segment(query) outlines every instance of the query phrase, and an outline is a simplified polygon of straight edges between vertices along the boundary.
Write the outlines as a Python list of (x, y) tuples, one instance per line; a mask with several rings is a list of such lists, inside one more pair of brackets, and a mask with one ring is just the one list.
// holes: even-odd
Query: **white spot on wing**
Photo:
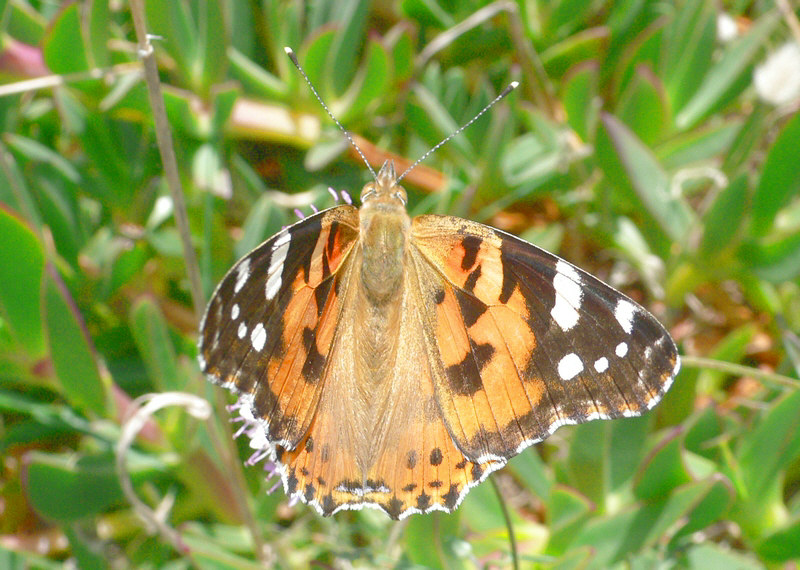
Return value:
[(255, 350), (259, 352), (263, 349), (266, 341), (266, 332), (262, 324), (258, 323), (254, 328), (251, 333), (250, 337), (252, 345)]
[(556, 274), (553, 280), (553, 285), (555, 289), (555, 303), (551, 311), (551, 315), (563, 331), (567, 331), (576, 325), (579, 319), (579, 309), (582, 302), (582, 289), (579, 275), (573, 266), (562, 260), (558, 260), (556, 267)]
[(239, 339), (242, 339), (246, 336), (247, 332), (247, 327), (243, 321), (242, 323), (240, 323), (237, 331), (237, 335)]
[(599, 373), (603, 373), (607, 370), (609, 366), (609, 362), (607, 358), (603, 357), (595, 361), (594, 366), (595, 370)]
[(238, 303), (237, 303), (233, 305), (231, 312), (231, 319), (234, 320), (238, 319), (238, 317), (240, 313), (240, 309)]
[(246, 257), (240, 264), (237, 268), (237, 277), (236, 282), (234, 288), (234, 293), (238, 293), (242, 288), (247, 280), (249, 276), (250, 270), (250, 259)]
[(268, 270), (268, 278), (266, 286), (266, 297), (267, 301), (272, 301), (279, 290), (282, 282), (282, 276), (284, 263), (289, 249), (289, 245), (291, 238), (289, 232), (287, 231), (280, 235), (273, 245), (270, 266)]
[(560, 377), (564, 380), (570, 380), (582, 372), (584, 368), (583, 363), (576, 353), (569, 353), (560, 360), (558, 364), (558, 372)]
[(627, 334), (631, 334), (633, 326), (633, 319), (637, 309), (632, 303), (624, 299), (620, 299), (617, 304), (614, 313), (616, 319), (622, 328)]
[(621, 358), (625, 356), (628, 352), (628, 347), (627, 343), (623, 342), (620, 342), (616, 347), (615, 352), (617, 356)]

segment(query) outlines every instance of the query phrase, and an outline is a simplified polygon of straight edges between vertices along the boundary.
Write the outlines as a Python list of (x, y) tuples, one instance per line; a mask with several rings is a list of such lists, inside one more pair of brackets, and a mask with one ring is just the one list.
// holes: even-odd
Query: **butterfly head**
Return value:
[(374, 182), (371, 182), (365, 185), (360, 196), (362, 205), (369, 203), (380, 207), (391, 208), (399, 206), (404, 210), (407, 202), (407, 194), (404, 188), (398, 185), (393, 161), (386, 159)]

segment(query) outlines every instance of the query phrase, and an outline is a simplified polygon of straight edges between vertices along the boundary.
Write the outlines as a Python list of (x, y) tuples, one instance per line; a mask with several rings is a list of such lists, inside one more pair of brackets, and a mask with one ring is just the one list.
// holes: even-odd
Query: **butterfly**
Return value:
[(260, 429), (287, 495), (313, 506), (323, 516), (345, 509), (382, 508), (393, 520), (436, 510), (449, 512), (457, 508), (469, 490), (524, 449), (548, 437), (560, 426), (600, 419), (639, 416), (657, 404), (672, 383), (680, 364), (676, 346), (667, 331), (649, 312), (623, 294), (566, 261), (512, 235), (472, 221), (451, 216), (423, 215), (411, 219), (406, 210), (407, 193), (397, 182), (393, 162), (387, 161), (376, 177), (361, 190), (361, 208), (343, 204), (320, 212), (282, 230), (238, 261), (219, 284), (210, 301), (200, 327), (198, 361), (211, 382), (236, 392)]

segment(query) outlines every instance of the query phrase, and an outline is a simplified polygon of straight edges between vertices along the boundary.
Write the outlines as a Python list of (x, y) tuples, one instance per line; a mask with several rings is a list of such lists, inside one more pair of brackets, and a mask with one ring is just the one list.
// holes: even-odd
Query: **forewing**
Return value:
[(657, 404), (670, 385), (679, 367), (678, 351), (666, 330), (650, 313), (621, 293), (556, 256), (508, 234), (477, 223), (453, 217), (423, 216), (413, 219), (411, 247), (429, 268), (443, 277), (441, 290), (434, 292), (437, 306), (431, 313), (432, 342), (443, 368), (435, 376), (436, 398), (452, 437), (467, 457), (477, 462), (511, 457), (528, 446), (547, 437), (561, 425), (579, 423), (593, 419), (640, 415)]
[(281, 231), (241, 259), (228, 273), (216, 289), (201, 323), (199, 345), (200, 367), (210, 380), (244, 396), (250, 404), (254, 416), (264, 428), (268, 441), (292, 450), (303, 437), (311, 424), (322, 389), (321, 379), (331, 348), (341, 309), (339, 290), (352, 250), (358, 239), (358, 211), (350, 206), (340, 206), (313, 215)]

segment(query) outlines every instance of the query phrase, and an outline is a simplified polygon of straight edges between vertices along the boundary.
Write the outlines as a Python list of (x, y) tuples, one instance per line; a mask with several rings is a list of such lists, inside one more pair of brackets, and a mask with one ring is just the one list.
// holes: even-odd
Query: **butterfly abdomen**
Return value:
[[(357, 301), (354, 305), (357, 313), (353, 328), (358, 355), (357, 372), (364, 381), (362, 385), (370, 391), (390, 381), (396, 361), (400, 313), (404, 292), (405, 261), (410, 221), (401, 203), (399, 211), (389, 203), (377, 199), (360, 208), (361, 241), (359, 250), (361, 260), (356, 270), (358, 274)], [(372, 392), (369, 396), (373, 399), (376, 394)]]

